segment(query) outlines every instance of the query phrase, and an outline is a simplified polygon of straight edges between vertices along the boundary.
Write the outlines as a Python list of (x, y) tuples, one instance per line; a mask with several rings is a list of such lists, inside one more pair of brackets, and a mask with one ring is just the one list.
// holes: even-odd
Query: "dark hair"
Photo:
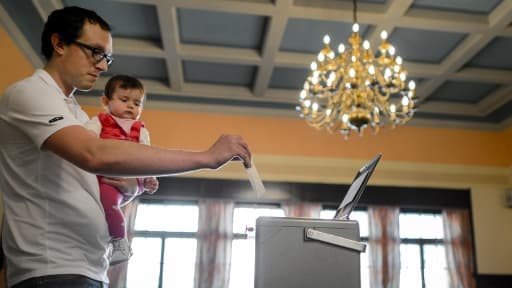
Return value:
[(143, 94), (145, 93), (143, 85), (137, 78), (131, 76), (125, 75), (115, 75), (108, 80), (105, 87), (105, 91), (104, 92), (106, 97), (110, 100), (111, 100), (114, 93), (117, 88), (128, 89), (136, 89), (140, 90)]
[(55, 33), (57, 33), (64, 44), (68, 45), (70, 44), (81, 36), (82, 30), (86, 20), (92, 24), (97, 24), (105, 31), (111, 31), (109, 24), (94, 11), (74, 6), (70, 6), (54, 11), (49, 15), (46, 23), (45, 24), (41, 39), (41, 50), (45, 58), (48, 60), (52, 57), (53, 51), (53, 47), (51, 41), (51, 36)]

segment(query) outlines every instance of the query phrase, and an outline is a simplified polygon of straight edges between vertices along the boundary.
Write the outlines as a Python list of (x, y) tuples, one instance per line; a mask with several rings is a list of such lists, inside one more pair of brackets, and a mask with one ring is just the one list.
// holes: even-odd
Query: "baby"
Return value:
[[(109, 79), (105, 87), (105, 95), (101, 97), (102, 104), (108, 112), (99, 114), (86, 123), (86, 127), (96, 133), (99, 137), (109, 139), (116, 139), (136, 142), (149, 145), (149, 134), (142, 121), (138, 120), (141, 113), (145, 96), (144, 88), (141, 82), (137, 79), (133, 77), (124, 75), (116, 75)], [(100, 196), (105, 213), (109, 231), (112, 238), (112, 252), (110, 264), (113, 265), (123, 262), (128, 261), (132, 253), (129, 242), (126, 237), (125, 219), (123, 213), (120, 208), (121, 204), (126, 204), (123, 194), (114, 187), (101, 182), (101, 176), (98, 176), (100, 189)], [(154, 177), (147, 177), (145, 178), (137, 178), (139, 185), (139, 193), (146, 192), (152, 194), (158, 189), (158, 180)]]

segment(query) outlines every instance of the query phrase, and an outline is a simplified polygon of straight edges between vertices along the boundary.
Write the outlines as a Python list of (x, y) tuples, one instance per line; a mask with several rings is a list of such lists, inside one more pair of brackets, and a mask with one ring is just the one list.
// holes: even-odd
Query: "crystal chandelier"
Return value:
[(311, 71), (306, 80), (299, 97), (300, 104), (297, 109), (310, 125), (318, 129), (325, 129), (332, 133), (338, 131), (345, 135), (346, 140), (351, 130), (355, 130), (361, 135), (365, 127), (371, 126), (376, 134), (380, 126), (389, 125), (403, 124), (410, 120), (414, 113), (415, 81), (410, 81), (406, 84), (407, 72), (402, 66), (402, 58), (396, 55), (396, 50), (387, 40), (387, 32), (383, 30), (380, 34), (382, 41), (374, 55), (370, 49), (370, 43), (360, 37), (356, 14), (357, 6), (354, 0), (352, 34), (348, 40), (351, 46), (345, 47), (342, 43), (338, 47), (338, 55), (330, 48), (330, 37), (325, 35), (323, 41), (325, 46), (319, 53), (316, 61), (311, 62)]

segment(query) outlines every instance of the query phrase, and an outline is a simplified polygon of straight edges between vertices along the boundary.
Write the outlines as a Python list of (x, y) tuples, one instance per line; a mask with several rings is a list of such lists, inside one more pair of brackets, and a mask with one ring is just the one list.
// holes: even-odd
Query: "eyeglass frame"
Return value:
[(94, 47), (79, 41), (74, 40), (70, 44), (74, 44), (82, 48), (84, 48), (90, 51), (91, 53), (92, 58), (98, 62), (95, 63), (99, 63), (105, 59), (108, 67), (111, 65), (114, 59), (114, 57), (113, 56), (106, 53), (100, 48)]

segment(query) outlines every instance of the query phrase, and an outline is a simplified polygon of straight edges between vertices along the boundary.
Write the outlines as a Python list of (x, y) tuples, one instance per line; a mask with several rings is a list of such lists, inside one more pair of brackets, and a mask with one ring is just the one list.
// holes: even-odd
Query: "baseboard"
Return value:
[(512, 287), (512, 275), (502, 275), (484, 274), (480, 274), (476, 276), (477, 288), (508, 288)]

